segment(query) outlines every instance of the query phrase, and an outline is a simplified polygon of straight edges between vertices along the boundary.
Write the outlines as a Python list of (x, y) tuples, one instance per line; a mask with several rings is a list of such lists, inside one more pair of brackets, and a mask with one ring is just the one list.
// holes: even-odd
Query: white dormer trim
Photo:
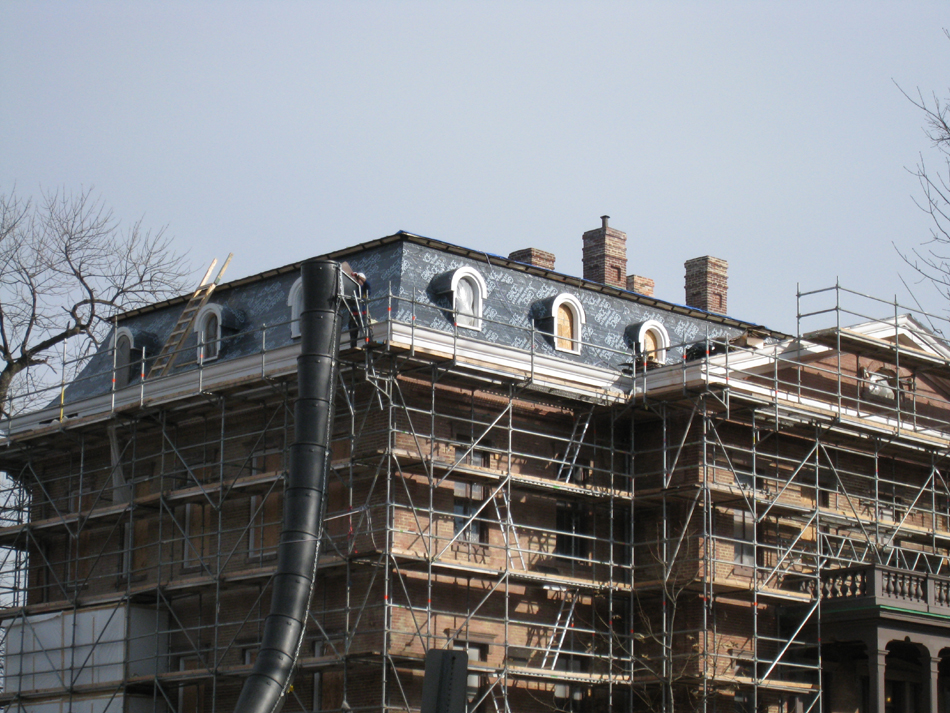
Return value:
[[(553, 333), (555, 349), (580, 355), (583, 329), (586, 322), (586, 316), (582, 305), (578, 298), (569, 293), (561, 293), (552, 302), (551, 311), (553, 322)], [(574, 332), (571, 336), (571, 348), (565, 348), (558, 345), (558, 311), (561, 306), (566, 306), (574, 315)]]
[(302, 277), (298, 277), (289, 290), (288, 295), (287, 304), (291, 310), (291, 319), (290, 323), (291, 337), (295, 339), (301, 337), (300, 326), (300, 318), (302, 310)]
[[(135, 341), (133, 333), (127, 327), (120, 327), (115, 331), (113, 345), (113, 383), (115, 389), (120, 389), (127, 386), (132, 377), (131, 366), (134, 360), (133, 358), (135, 346)], [(127, 354), (119, 350), (119, 342), (124, 339), (128, 339), (129, 349)]]
[[(452, 307), (457, 326), (476, 331), (481, 331), (484, 304), (487, 299), (488, 293), (487, 284), (483, 276), (473, 268), (466, 265), (453, 270), (450, 287), (452, 294)], [(473, 324), (462, 324), (458, 318), (459, 314), (457, 301), (459, 284), (466, 279), (470, 280), (476, 287), (474, 308), (472, 316)]]
[[(670, 336), (663, 324), (656, 320), (651, 319), (639, 324), (636, 333), (636, 340), (639, 354), (650, 360), (662, 364), (666, 362), (667, 352), (671, 344)], [(647, 354), (646, 342), (648, 333), (653, 333), (657, 346), (654, 354)]]
[[(194, 324), (194, 331), (196, 335), (196, 345), (202, 357), (201, 361), (206, 362), (217, 359), (221, 350), (221, 344), (223, 309), (221, 305), (210, 303), (204, 306), (196, 317)], [(207, 346), (204, 341), (205, 329), (207, 322), (211, 317), (216, 317), (217, 323), (215, 342)]]

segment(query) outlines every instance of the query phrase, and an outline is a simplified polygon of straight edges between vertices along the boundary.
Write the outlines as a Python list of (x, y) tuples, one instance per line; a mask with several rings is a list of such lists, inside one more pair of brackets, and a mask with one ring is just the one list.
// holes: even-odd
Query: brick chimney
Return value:
[(685, 279), (686, 305), (713, 313), (727, 314), (727, 279), (728, 265), (727, 261), (709, 256), (705, 256), (685, 261), (686, 272)]
[(655, 283), (653, 279), (637, 275), (627, 275), (626, 282), (626, 290), (650, 297), (654, 296)]
[(511, 252), (508, 257), (511, 260), (528, 264), (538, 267), (550, 270), (554, 270), (555, 260), (555, 255), (545, 251), (534, 248), (527, 248)]
[(626, 290), (626, 234), (608, 226), (609, 216), (601, 216), (602, 224), (600, 228), (588, 231), (583, 234), (583, 275), (584, 279)]

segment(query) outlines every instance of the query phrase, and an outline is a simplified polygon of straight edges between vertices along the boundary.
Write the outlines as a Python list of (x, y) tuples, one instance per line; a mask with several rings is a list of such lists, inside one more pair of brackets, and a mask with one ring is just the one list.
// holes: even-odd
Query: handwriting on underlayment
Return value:
[(533, 286), (515, 285), (508, 290), (505, 298), (509, 303), (516, 304), (524, 304), (535, 300), (536, 292)]
[(683, 343), (688, 343), (696, 340), (700, 335), (702, 330), (700, 328), (698, 324), (691, 322), (684, 322), (679, 325), (679, 329), (674, 331), (680, 336)]
[(510, 346), (515, 349), (528, 350), (530, 347), (530, 340), (526, 337), (521, 336), (515, 338), (510, 341)]
[(514, 284), (514, 278), (510, 274), (503, 272), (493, 270), (490, 274), (487, 282), (489, 286), (489, 289), (492, 289), (494, 284)]
[(623, 334), (619, 332), (608, 332), (604, 340), (605, 344), (609, 349), (618, 351), (627, 352), (628, 348)]
[(594, 321), (606, 328), (612, 328), (622, 321), (622, 316), (620, 312), (607, 305), (603, 305), (593, 316)]

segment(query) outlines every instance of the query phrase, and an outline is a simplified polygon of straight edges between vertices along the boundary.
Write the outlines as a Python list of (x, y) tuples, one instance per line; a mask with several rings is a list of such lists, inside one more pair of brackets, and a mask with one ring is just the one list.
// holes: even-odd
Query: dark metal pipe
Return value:
[(280, 710), (292, 678), (305, 630), (315, 580), (330, 461), (329, 447), (334, 413), (333, 402), (341, 324), (342, 293), (352, 291), (351, 280), (343, 277), (340, 264), (326, 260), (311, 260), (301, 264), (303, 307), (300, 316), (301, 351), (298, 357), (298, 397), (295, 407), (295, 441), (291, 447), (289, 469), (284, 494), (283, 523), (278, 549), (277, 571), (273, 578), (271, 608), (265, 620), (260, 652), (251, 673), (245, 682), (236, 706), (237, 713), (275, 713)]

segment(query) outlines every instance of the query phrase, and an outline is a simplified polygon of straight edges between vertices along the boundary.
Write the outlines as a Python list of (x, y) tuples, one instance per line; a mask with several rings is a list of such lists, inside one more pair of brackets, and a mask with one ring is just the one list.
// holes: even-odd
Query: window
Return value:
[(487, 298), (488, 291), (486, 282), (480, 273), (472, 267), (463, 266), (437, 279), (433, 289), (438, 293), (451, 292), (451, 306), (454, 322), (459, 327), (475, 330), (481, 330), (484, 303)]
[(212, 519), (212, 506), (208, 503), (188, 503), (184, 509), (185, 521), (184, 525), (185, 535), (183, 542), (183, 553), (182, 562), (185, 567), (199, 566), (204, 559), (212, 555), (213, 526)]
[(753, 514), (746, 511), (736, 511), (734, 515), (734, 560), (735, 564), (746, 567), (755, 567), (755, 523)]
[[(468, 654), (469, 671), (472, 663), (484, 662), (486, 659), (486, 646), (481, 644), (473, 643), (466, 641), (454, 640), (452, 649), (457, 650), (464, 651)], [(472, 711), (476, 710), (472, 705), (476, 703), (481, 686), (481, 676), (477, 673), (469, 673), (466, 678), (466, 692), (467, 710)]]
[(566, 294), (560, 294), (554, 300), (552, 306), (552, 315), (554, 322), (553, 336), (556, 349), (573, 353), (580, 353), (581, 349), (582, 329), (585, 322), (585, 317), (582, 305), (578, 299), (572, 295)]
[(454, 486), (454, 533), (457, 542), (465, 542), (477, 544), (487, 543), (487, 524), (483, 520), (476, 516), (484, 502), (484, 494), (483, 487), (478, 484), (462, 482), (456, 482)]
[(752, 697), (748, 692), (740, 691), (735, 694), (733, 710), (737, 713), (753, 713), (754, 709)]
[(461, 443), (455, 446), (455, 459), (457, 464), (468, 465), (484, 468), (491, 468), (491, 450), (492, 442), (486, 438), (482, 438), (475, 447), (471, 446), (472, 438), (469, 434), (456, 436)]
[[(342, 709), (344, 698), (344, 680), (343, 671), (337, 668), (328, 668), (314, 674), (313, 709), (316, 713), (326, 711), (338, 711)], [(325, 642), (319, 641), (314, 641), (314, 656), (338, 656), (345, 650), (345, 643), (342, 635), (327, 632), (327, 636), (332, 638)]]
[(899, 388), (897, 372), (892, 369), (882, 368), (872, 373), (862, 368), (860, 374), (865, 380), (862, 386), (865, 398), (886, 402), (892, 402), (896, 400)]
[[(568, 700), (571, 703), (562, 703), (558, 708), (564, 710), (563, 706), (567, 706), (567, 710), (575, 710), (577, 704), (583, 700), (584, 689), (579, 685), (572, 685), (564, 683), (555, 684), (553, 694), (556, 699)], [(558, 657), (555, 666), (555, 670), (565, 672), (571, 672), (578, 673), (583, 672), (585, 661), (580, 659), (569, 653), (561, 653)]]
[[(200, 713), (205, 710), (205, 700), (206, 684), (203, 682), (194, 684), (182, 685), (179, 689), (179, 713)], [(199, 670), (205, 668), (198, 656), (188, 656), (180, 658), (179, 665), (179, 671)]]
[(670, 346), (670, 337), (664, 326), (656, 320), (647, 320), (628, 329), (627, 334), (632, 342), (636, 353), (645, 363), (657, 365), (665, 363), (667, 358), (667, 351)]
[(221, 308), (217, 305), (206, 305), (197, 317), (195, 330), (197, 334), (198, 359), (199, 363), (216, 359), (219, 355), (221, 335)]
[(565, 304), (561, 304), (558, 308), (556, 333), (557, 337), (557, 345), (559, 349), (569, 350), (573, 350), (573, 342), (575, 331), (575, 320), (573, 311)]
[(248, 553), (250, 557), (261, 558), (276, 555), (281, 531), (281, 498), (277, 492), (272, 492), (267, 496), (253, 495), (250, 500), (250, 525), (248, 529)]
[(451, 313), (447, 315), (456, 327), (474, 330), (481, 330), (484, 305), (488, 295), (487, 283), (478, 270), (468, 266), (463, 266), (441, 274), (434, 278), (430, 284), (430, 293), (442, 296), (441, 307)]
[(144, 575), (149, 566), (149, 521), (145, 519), (140, 519), (131, 524), (126, 523), (122, 526), (124, 543), (124, 548), (122, 560), (122, 575), (127, 576)]
[(292, 338), (300, 338), (300, 318), (302, 310), (302, 278), (298, 278), (293, 284), (288, 294), (287, 304), (291, 309), (291, 320), (290, 325)]
[(115, 344), (115, 349), (114, 362), (115, 370), (113, 378), (114, 388), (119, 389), (123, 388), (128, 385), (130, 378), (130, 366), (131, 360), (132, 340), (129, 334), (119, 332)]
[(125, 327), (117, 329), (114, 345), (115, 350), (114, 359), (114, 389), (119, 390), (128, 385), (139, 373), (141, 369), (142, 350), (134, 348), (134, 340), (132, 332)]
[(563, 558), (576, 559), (586, 559), (589, 552), (589, 522), (586, 514), (577, 503), (570, 503), (561, 502), (557, 503), (555, 554)]

